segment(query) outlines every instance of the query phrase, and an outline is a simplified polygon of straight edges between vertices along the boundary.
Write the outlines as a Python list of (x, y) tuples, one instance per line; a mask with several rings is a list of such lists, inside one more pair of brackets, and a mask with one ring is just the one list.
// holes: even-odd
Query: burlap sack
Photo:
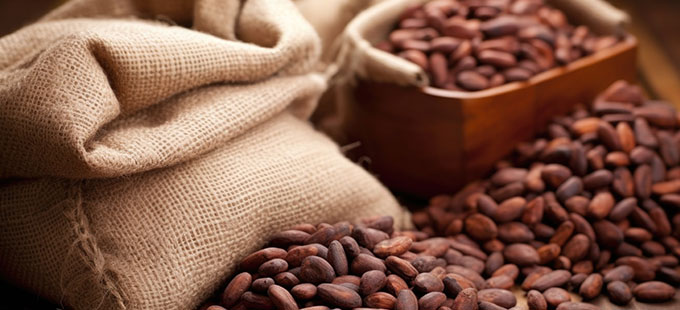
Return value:
[(393, 215), (400, 224), (406, 217), (392, 196), (376, 180), (341, 155), (336, 145), (312, 130), (305, 120), (326, 84), (321, 76), (310, 72), (319, 55), (319, 40), (292, 3), (282, 0), (197, 0), (193, 1), (73, 0), (32, 25), (0, 39), (0, 211), (0, 274), (6, 279), (66, 307), (77, 309), (192, 309), (222, 285), (238, 260), (264, 244), (269, 234), (300, 222), (334, 221), (378, 214)]

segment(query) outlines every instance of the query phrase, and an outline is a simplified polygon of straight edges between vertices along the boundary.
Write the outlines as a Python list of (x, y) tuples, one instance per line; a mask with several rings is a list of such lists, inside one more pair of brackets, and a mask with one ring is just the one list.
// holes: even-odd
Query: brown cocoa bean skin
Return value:
[(265, 262), (272, 259), (279, 258), (285, 258), (287, 254), (285, 250), (278, 248), (273, 248), (269, 247), (255, 252), (249, 255), (241, 261), (240, 268), (241, 266), (241, 270), (248, 271), (255, 271), (261, 265)]
[(328, 261), (335, 271), (336, 275), (339, 276), (347, 275), (349, 271), (349, 268), (346, 254), (342, 245), (338, 240), (334, 240), (329, 244), (327, 258)]
[(552, 243), (550, 243), (538, 248), (537, 251), (539, 255), (540, 260), (539, 264), (546, 264), (552, 261), (557, 258), (560, 254), (561, 253), (561, 249), (559, 245)]
[(552, 287), (554, 288), (550, 288), (543, 292), (543, 295), (548, 305), (552, 308), (556, 307), (562, 303), (571, 301), (571, 297), (567, 291), (561, 288), (557, 287)]
[(487, 78), (477, 72), (468, 70), (469, 71), (463, 71), (458, 74), (456, 79), (459, 85), (465, 89), (471, 91), (476, 91), (485, 89), (489, 87), (489, 82)]
[(615, 200), (611, 193), (605, 191), (597, 193), (591, 200), (587, 210), (589, 216), (593, 217), (597, 219), (602, 219), (608, 216), (615, 204)]
[(475, 287), (479, 288), (483, 287), (484, 283), (484, 278), (476, 272), (468, 268), (461, 266), (454, 265), (450, 265), (446, 267), (446, 272), (460, 275), (464, 277), (474, 283)]
[(519, 274), (519, 269), (517, 265), (511, 264), (506, 264), (497, 269), (492, 275), (493, 276), (500, 276), (504, 275), (507, 276), (513, 280), (513, 281), (518, 278)]
[(534, 271), (529, 274), (522, 283), (521, 288), (526, 291), (529, 291), (533, 284), (542, 276), (552, 271), (547, 267), (541, 267), (541, 268)]
[(553, 236), (550, 239), (550, 243), (556, 244), (561, 247), (567, 242), (572, 235), (575, 228), (574, 223), (570, 221), (566, 221), (559, 225)]
[(418, 310), (418, 300), (414, 293), (407, 289), (399, 291), (395, 305), (395, 310)]
[(248, 291), (241, 296), (241, 300), (246, 309), (272, 310), (276, 308), (275, 307), (270, 298), (266, 296), (252, 293), (253, 292)]
[(595, 231), (597, 236), (597, 240), (599, 244), (606, 248), (615, 249), (623, 242), (624, 236), (623, 232), (614, 224), (606, 220), (600, 220), (593, 223), (593, 227)]
[(359, 254), (352, 262), (351, 266), (351, 270), (353, 274), (358, 275), (362, 275), (364, 272), (372, 270), (379, 270), (385, 272), (387, 269), (384, 262), (380, 258), (373, 257), (367, 254)]
[(633, 279), (634, 275), (634, 271), (633, 268), (627, 265), (622, 265), (614, 268), (606, 272), (603, 279), (605, 283), (616, 281), (627, 282)]
[(544, 297), (539, 291), (535, 290), (530, 290), (527, 294), (527, 303), (529, 310), (547, 310), (548, 308), (547, 302)]
[(635, 188), (636, 196), (640, 199), (646, 199), (650, 197), (651, 193), (651, 188), (652, 184), (651, 173), (652, 173), (650, 165), (640, 165), (635, 169), (634, 176)]
[(633, 210), (636, 206), (637, 202), (637, 199), (633, 197), (630, 197), (620, 201), (616, 204), (612, 210), (609, 215), (609, 219), (615, 222), (620, 221), (626, 218)]
[(579, 261), (585, 257), (588, 251), (590, 244), (590, 239), (586, 235), (582, 234), (577, 234), (570, 239), (564, 246), (562, 249), (562, 255), (568, 258), (573, 262)]
[(526, 205), (526, 200), (521, 197), (514, 197), (505, 200), (499, 204), (498, 208), (494, 216), (494, 221), (501, 223), (513, 221), (521, 216), (524, 209)]
[(633, 297), (632, 292), (630, 288), (625, 282), (619, 281), (613, 281), (608, 283), (606, 287), (607, 288), (607, 292), (609, 296), (609, 300), (618, 305), (625, 305), (629, 303)]
[(474, 214), (467, 217), (465, 221), (465, 229), (468, 235), (477, 240), (483, 241), (490, 240), (496, 238), (498, 231), (496, 224), (493, 220), (488, 217), (481, 214)]
[[(479, 301), (478, 305), (478, 309), (481, 310), (506, 310), (506, 308), (504, 308), (495, 304), (489, 302), (483, 301)], [(451, 308), (443, 308), (445, 309), (439, 308), (441, 310), (447, 310)]]
[(307, 283), (303, 283), (295, 286), (291, 289), (291, 293), (294, 297), (298, 299), (305, 300), (311, 299), (316, 296), (317, 291), (317, 287), (315, 285)]
[(532, 247), (526, 244), (517, 243), (506, 246), (503, 251), (504, 257), (507, 262), (515, 264), (519, 266), (526, 266), (536, 264), (540, 262), (539, 256), (536, 250)]
[(571, 170), (565, 166), (558, 164), (549, 164), (544, 166), (541, 172), (541, 177), (546, 183), (554, 188), (557, 188), (569, 178), (572, 174)]
[(331, 283), (333, 284), (337, 284), (350, 283), (354, 285), (359, 286), (361, 281), (360, 277), (352, 275), (348, 275), (344, 276), (341, 276), (334, 279)]
[(529, 242), (535, 239), (533, 232), (525, 224), (518, 222), (510, 222), (502, 224), (498, 227), (498, 238), (502, 241), (508, 243), (524, 243)]
[(376, 229), (365, 227), (356, 227), (352, 232), (352, 236), (356, 241), (359, 245), (363, 246), (368, 249), (373, 249), (377, 243), (378, 243), (389, 238), (388, 234), (382, 231)]
[(436, 292), (442, 292), (444, 289), (444, 285), (442, 281), (438, 278), (430, 273), (420, 273), (415, 277), (414, 282), (414, 288), (421, 292), (425, 293)]
[(436, 310), (445, 302), (447, 297), (444, 293), (438, 292), (431, 292), (424, 295), (420, 298), (418, 302), (418, 310)]
[(275, 283), (286, 288), (289, 288), (294, 286), (300, 283), (300, 281), (297, 277), (297, 276), (290, 272), (283, 272), (278, 274), (274, 277)]
[(633, 289), (633, 293), (636, 299), (645, 302), (661, 302), (666, 301), (672, 299), (675, 294), (675, 288), (663, 282), (657, 281), (650, 281), (639, 284)]
[(485, 264), (485, 271), (487, 275), (493, 274), (494, 272), (504, 264), (504, 260), (503, 256), (501, 252), (492, 252), (488, 257)]
[(448, 276), (443, 279), (443, 281), (445, 288), (444, 292), (449, 296), (453, 298), (455, 298), (463, 289), (456, 279)]
[(259, 278), (253, 281), (251, 285), (251, 289), (256, 292), (259, 293), (263, 293), (267, 292), (268, 288), (275, 283), (274, 279), (267, 277), (263, 278)]
[(600, 274), (595, 273), (588, 276), (581, 285), (579, 289), (579, 294), (585, 299), (592, 299), (599, 295), (602, 289), (603, 284), (603, 280)]
[(648, 211), (649, 216), (655, 224), (656, 228), (656, 235), (660, 237), (664, 237), (670, 235), (672, 228), (670, 222), (666, 213), (663, 208), (657, 207)]
[(493, 50), (483, 50), (478, 53), (477, 58), (481, 63), (486, 64), (492, 65), (498, 67), (507, 68), (515, 66), (517, 63), (517, 61), (513, 54), (501, 51)]
[(407, 284), (403, 279), (398, 276), (394, 274), (387, 275), (385, 287), (387, 291), (396, 296), (399, 292), (400, 291), (404, 289), (408, 289), (408, 285)]
[(401, 255), (409, 250), (412, 244), (412, 238), (401, 236), (390, 239), (384, 240), (380, 242), (374, 247), (373, 251), (378, 257), (397, 256)]
[(492, 288), (488, 289), (484, 289), (477, 292), (477, 301), (484, 301), (492, 303), (505, 308), (510, 308), (515, 306), (517, 302), (516, 298), (512, 292), (504, 289), (499, 289)]
[(447, 80), (447, 70), (448, 64), (446, 56), (444, 54), (437, 52), (430, 54), (428, 67), (432, 78), (432, 82), (434, 86), (442, 88), (445, 84)]
[(502, 276), (494, 276), (490, 278), (489, 278), (484, 282), (485, 284), (481, 287), (500, 289), (509, 290), (514, 284), (514, 283), (513, 279), (505, 275), (500, 275)]
[(574, 231), (578, 233), (586, 235), (590, 240), (596, 240), (596, 235), (591, 223), (579, 214), (574, 213), (570, 213), (569, 216), (571, 222), (574, 223)]
[(385, 264), (390, 271), (406, 279), (414, 279), (418, 274), (417, 269), (409, 262), (395, 256), (390, 256), (385, 260)]
[(325, 283), (321, 284), (317, 287), (317, 293), (320, 298), (325, 301), (332, 305), (337, 306), (343, 308), (354, 308), (361, 307), (362, 303), (362, 300), (360, 296), (357, 292), (350, 289), (341, 285)]
[(612, 125), (607, 122), (601, 121), (599, 125), (597, 130), (598, 136), (600, 140), (610, 151), (621, 151), (622, 147), (621, 142), (617, 133)]
[(599, 169), (587, 175), (582, 179), (584, 186), (585, 190), (591, 190), (600, 188), (608, 186), (613, 180), (614, 176), (612, 172), (608, 170), (603, 169)]
[(326, 226), (318, 229), (315, 233), (310, 235), (304, 242), (306, 244), (318, 243), (323, 245), (328, 246), (333, 239), (333, 237), (336, 233), (336, 229), (332, 226)]
[(624, 231), (624, 238), (628, 241), (634, 242), (637, 243), (641, 243), (652, 240), (652, 234), (648, 231), (642, 228), (636, 227), (632, 227), (627, 229)]
[(372, 294), (365, 297), (364, 300), (364, 306), (374, 308), (378, 308), (391, 309), (395, 306), (396, 302), (396, 298), (390, 294), (383, 292), (377, 292)]
[(267, 261), (258, 268), (258, 273), (265, 276), (272, 276), (278, 274), (287, 270), (288, 268), (288, 264), (285, 260), (278, 258)]
[(335, 271), (331, 265), (327, 261), (322, 258), (315, 256), (309, 256), (303, 260), (301, 267), (300, 276), (303, 281), (316, 284), (323, 283), (328, 283), (332, 282), (335, 277)]
[(286, 262), (288, 263), (289, 267), (299, 267), (301, 264), (303, 259), (309, 256), (317, 255), (320, 249), (313, 245), (303, 245), (290, 249), (285, 257)]
[(232, 280), (227, 286), (223, 292), (221, 296), (221, 305), (226, 307), (230, 307), (236, 303), (246, 291), (250, 288), (252, 281), (252, 277), (248, 272), (244, 272), (235, 276)]
[(570, 198), (582, 192), (583, 188), (583, 184), (580, 178), (573, 176), (568, 179), (563, 183), (559, 187), (556, 192), (557, 198), (561, 201), (565, 201)]
[(581, 196), (574, 196), (565, 201), (565, 207), (569, 212), (573, 212), (570, 214), (577, 214), (583, 216), (585, 216), (587, 212), (587, 207), (590, 201), (588, 198)]
[(280, 286), (276, 285), (271, 285), (268, 290), (268, 294), (273, 303), (277, 309), (286, 310), (299, 310), (297, 303), (291, 294), (284, 288)]
[(302, 244), (308, 239), (310, 235), (309, 233), (297, 230), (286, 230), (288, 231), (283, 231), (275, 234), (271, 237), (269, 242), (272, 247), (285, 248), (291, 245), (296, 244)]
[[(454, 303), (452, 309), (461, 310), (475, 310), (478, 308), (477, 295), (477, 291), (473, 288), (468, 288), (461, 291), (454, 300)], [(417, 307), (412, 309), (417, 310)]]
[(543, 197), (537, 197), (529, 202), (522, 215), (521, 220), (524, 224), (528, 225), (532, 225), (541, 222), (544, 214), (544, 209), (545, 205)]
[(633, 279), (638, 282), (643, 281), (650, 281), (654, 279), (657, 268), (647, 260), (643, 258), (634, 256), (627, 256), (618, 258), (615, 262), (617, 266), (624, 265), (631, 266), (634, 272), (634, 275)]
[(386, 276), (384, 272), (377, 270), (371, 270), (373, 271), (368, 271), (363, 274), (360, 281), (359, 287), (359, 291), (363, 296), (367, 296), (380, 290), (384, 287), (387, 282)]
[(571, 272), (564, 270), (556, 270), (542, 276), (535, 281), (531, 288), (542, 292), (551, 287), (561, 287), (569, 281), (571, 277)]

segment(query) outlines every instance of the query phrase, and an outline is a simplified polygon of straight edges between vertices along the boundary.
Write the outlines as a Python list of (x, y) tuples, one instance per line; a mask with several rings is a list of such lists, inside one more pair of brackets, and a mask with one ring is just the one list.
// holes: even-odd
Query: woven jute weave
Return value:
[(0, 276), (69, 309), (193, 309), (219, 288), (241, 258), (265, 244), (268, 235), (300, 222), (338, 221), (379, 214), (395, 216), (398, 224), (407, 222), (407, 216), (386, 189), (362, 169), (344, 158), (334, 143), (312, 129), (306, 120), (325, 86), (325, 77), (312, 72), (320, 54), (319, 39), (292, 3), (282, 0), (72, 0), (33, 24), (0, 39)]

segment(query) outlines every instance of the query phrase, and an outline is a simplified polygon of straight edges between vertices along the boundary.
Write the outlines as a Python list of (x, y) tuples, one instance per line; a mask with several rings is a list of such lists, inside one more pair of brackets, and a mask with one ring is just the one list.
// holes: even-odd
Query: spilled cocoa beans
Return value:
[[(679, 263), (680, 251), (680, 129), (677, 112), (666, 104), (645, 100), (639, 88), (623, 82), (616, 82), (600, 95), (589, 109), (580, 108), (567, 116), (554, 119), (545, 137), (519, 146), (514, 156), (497, 164), (496, 170), (488, 179), (471, 184), (454, 196), (441, 195), (432, 198), (428, 207), (415, 211), (412, 218), (417, 230), (395, 231), (391, 217), (375, 217), (355, 223), (302, 224), (272, 235), (268, 246), (244, 258), (220, 295), (202, 308), (211, 310), (230, 309), (387, 309), (408, 310), (521, 309), (511, 288), (518, 286), (527, 292), (527, 304), (530, 310), (579, 310), (600, 309), (587, 301), (604, 295), (619, 306), (632, 302), (661, 302), (673, 299), (680, 281)], [(572, 300), (569, 291), (579, 294), (583, 301)]]
[[(678, 113), (668, 104), (645, 99), (639, 87), (618, 80), (598, 96), (589, 109), (581, 106), (568, 116), (558, 117), (549, 125), (545, 137), (520, 145), (511, 159), (499, 162), (495, 171), (488, 179), (471, 184), (454, 196), (438, 196), (431, 199), (428, 207), (415, 213), (413, 218), (417, 227), (428, 234), (444, 236), (472, 246), (477, 245), (488, 257), (483, 275), (493, 278), (493, 272), (503, 264), (517, 265), (524, 279), (520, 287), (531, 292), (527, 296), (531, 309), (587, 309), (588, 305), (571, 301), (567, 289), (577, 293), (586, 301), (606, 294), (614, 304), (624, 305), (635, 299), (642, 302), (662, 302), (673, 298), (680, 279), (678, 260), (680, 256), (680, 147), (680, 125)], [(459, 231), (451, 231), (444, 223), (463, 221)]]

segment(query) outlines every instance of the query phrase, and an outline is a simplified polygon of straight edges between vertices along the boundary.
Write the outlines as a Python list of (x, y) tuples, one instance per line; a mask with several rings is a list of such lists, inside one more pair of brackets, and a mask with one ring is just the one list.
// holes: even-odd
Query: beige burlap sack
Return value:
[(219, 288), (241, 258), (264, 244), (269, 234), (300, 222), (334, 221), (378, 214), (394, 215), (399, 225), (407, 218), (392, 196), (376, 180), (341, 155), (336, 145), (310, 128), (306, 121), (326, 83), (321, 76), (310, 72), (320, 54), (319, 39), (291, 2), (280, 0), (154, 0), (73, 0), (38, 22), (0, 39), (0, 260), (1, 277), (71, 309), (191, 309)]

